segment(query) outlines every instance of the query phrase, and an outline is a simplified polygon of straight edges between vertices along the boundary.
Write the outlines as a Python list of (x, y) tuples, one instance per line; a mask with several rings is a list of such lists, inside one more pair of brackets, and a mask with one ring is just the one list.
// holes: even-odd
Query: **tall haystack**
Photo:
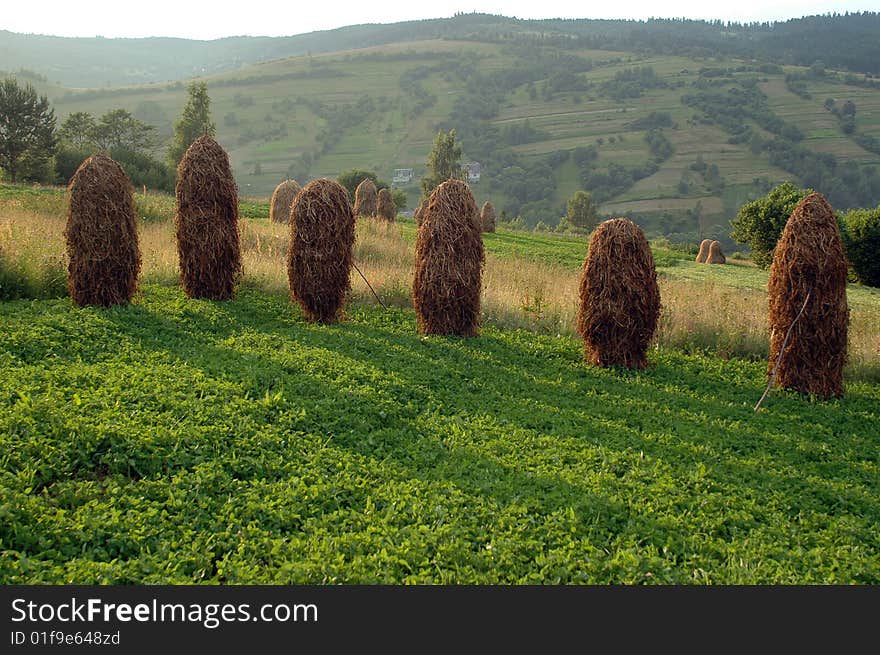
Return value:
[(496, 229), (496, 219), (494, 207), (490, 201), (485, 201), (480, 212), (480, 220), (483, 233), (484, 232), (490, 232), (494, 233)]
[(423, 199), (420, 202), (418, 206), (414, 212), (414, 218), (417, 226), (420, 226), (424, 217), (425, 209), (427, 205), (427, 201)]
[(272, 222), (283, 223), (289, 223), (290, 211), (293, 201), (297, 194), (301, 189), (300, 185), (294, 180), (288, 179), (278, 185), (272, 195), (270, 203), (270, 213), (269, 217)]
[(67, 222), (64, 232), (68, 257), (68, 290), (75, 304), (82, 307), (88, 305), (109, 306), (129, 302), (137, 289), (141, 260), (131, 182), (118, 163), (105, 154), (96, 154), (83, 161), (71, 178), (69, 185)]
[(711, 264), (726, 264), (726, 258), (723, 252), (721, 243), (717, 240), (711, 242), (707, 256), (704, 263)]
[(377, 208), (377, 190), (373, 181), (369, 178), (365, 178), (356, 188), (355, 193), (354, 215), (357, 217), (363, 216), (372, 217), (376, 214)]
[(389, 222), (393, 222), (396, 219), (397, 209), (391, 193), (386, 187), (378, 191), (376, 210), (376, 216)]
[[(849, 316), (846, 294), (846, 285), (848, 265), (833, 210), (821, 194), (813, 193), (801, 200), (789, 218), (775, 249), (768, 282), (769, 298), (770, 348), (768, 375), (777, 367), (775, 381), (777, 386), (825, 398), (842, 396), (844, 390), (842, 375), (847, 356), (847, 336)], [(791, 332), (786, 343), (786, 335), (791, 327)]]
[(412, 297), (420, 332), (427, 334), (454, 335), (469, 337), (478, 334), (481, 320), (480, 313), (481, 279), (485, 256), (475, 201), (467, 184), (460, 180), (450, 179), (438, 186), (432, 193), (425, 208), (416, 241), (415, 266)]
[(699, 251), (696, 257), (695, 261), (698, 263), (705, 263), (709, 253), (709, 250), (711, 246), (712, 240), (708, 239), (704, 239), (700, 245)]
[(177, 172), (175, 228), (178, 248), (181, 282), (187, 297), (220, 300), (231, 299), (234, 295), (235, 285), (241, 272), (241, 262), (237, 188), (227, 154), (212, 137), (204, 135), (192, 143), (181, 160)]
[(584, 342), (586, 361), (602, 367), (614, 365), (642, 369), (647, 366), (646, 350), (655, 333), (660, 313), (660, 297), (653, 257), (648, 243), (641, 229), (631, 221), (621, 218), (605, 220), (593, 233), (582, 271), (577, 328)]
[(350, 287), (350, 270), (352, 266), (355, 234), (355, 216), (346, 189), (337, 182), (327, 179), (317, 179), (308, 183), (296, 197), (291, 212), (291, 235), (287, 257), (289, 282), (292, 299), (299, 303), (309, 321), (327, 323), (336, 322)]

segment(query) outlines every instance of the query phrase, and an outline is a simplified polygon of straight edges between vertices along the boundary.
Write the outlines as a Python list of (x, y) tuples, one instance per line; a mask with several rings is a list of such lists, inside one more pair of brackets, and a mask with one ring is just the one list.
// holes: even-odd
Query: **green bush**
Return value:
[(863, 284), (875, 287), (880, 287), (880, 205), (874, 209), (855, 209), (844, 214), (840, 219), (841, 232), (849, 261), (856, 279)]
[(773, 251), (787, 221), (796, 206), (804, 197), (813, 192), (811, 189), (799, 189), (789, 182), (785, 182), (772, 190), (767, 196), (745, 204), (731, 222), (733, 229), (731, 236), (737, 242), (749, 245), (754, 262), (763, 268), (768, 268), (773, 259)]

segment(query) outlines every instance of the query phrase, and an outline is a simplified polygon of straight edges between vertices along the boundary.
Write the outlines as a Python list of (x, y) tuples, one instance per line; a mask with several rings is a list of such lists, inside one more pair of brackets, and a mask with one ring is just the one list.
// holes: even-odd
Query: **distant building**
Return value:
[(478, 162), (469, 162), (462, 165), (462, 169), (467, 173), (467, 180), (470, 182), (479, 182), (481, 175), (481, 164)]
[(399, 169), (394, 169), (392, 177), (392, 184), (406, 184), (412, 181), (414, 174), (413, 168), (397, 168)]

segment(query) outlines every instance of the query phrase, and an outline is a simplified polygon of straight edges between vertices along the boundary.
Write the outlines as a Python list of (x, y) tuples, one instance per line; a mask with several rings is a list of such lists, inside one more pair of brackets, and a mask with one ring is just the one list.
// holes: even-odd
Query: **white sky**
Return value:
[(18, 0), (4, 0), (0, 15), (0, 28), (14, 32), (74, 36), (134, 37), (170, 36), (194, 39), (209, 39), (237, 35), (283, 36), (364, 23), (388, 23), (414, 19), (449, 17), (458, 12), (478, 12), (525, 18), (623, 18), (678, 17), (731, 20), (743, 22), (779, 20), (832, 12), (880, 11), (880, 0), (742, 0), (734, 3), (712, 2), (705, 0), (620, 0), (594, 3), (553, 0), (460, 1), (435, 3), (418, 0), (360, 0), (356, 2), (300, 0), (237, 0), (233, 2), (173, 0), (147, 0), (143, 2), (128, 0), (51, 0), (31, 3)]

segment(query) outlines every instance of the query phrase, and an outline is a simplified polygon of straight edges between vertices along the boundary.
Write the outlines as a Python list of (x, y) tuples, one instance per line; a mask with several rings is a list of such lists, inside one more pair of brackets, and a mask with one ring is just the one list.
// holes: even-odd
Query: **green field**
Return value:
[(313, 326), (286, 299), (246, 289), (228, 303), (186, 300), (177, 288), (147, 285), (134, 305), (108, 310), (76, 310), (67, 299), (0, 303), (2, 483), (0, 487), (0, 579), (5, 583), (845, 583), (876, 584), (880, 579), (880, 479), (876, 438), (880, 431), (880, 386), (851, 382), (843, 400), (822, 403), (774, 392), (757, 415), (751, 410), (764, 386), (763, 364), (652, 351), (648, 371), (636, 373), (586, 367), (577, 341), (489, 327), (477, 339), (421, 338), (411, 311), (355, 307), (339, 326)]

